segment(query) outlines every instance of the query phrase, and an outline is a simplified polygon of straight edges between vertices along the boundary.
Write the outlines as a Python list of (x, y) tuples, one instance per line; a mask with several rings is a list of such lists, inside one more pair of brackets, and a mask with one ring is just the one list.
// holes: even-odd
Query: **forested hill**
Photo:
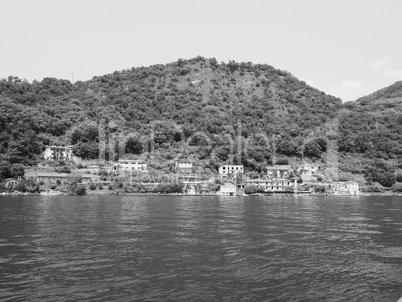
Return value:
[(402, 176), (401, 172), (402, 164), (402, 80), (390, 86), (377, 91), (369, 95), (352, 102), (345, 103), (340, 113), (340, 134), (339, 149), (345, 157), (342, 164), (343, 170), (355, 173), (364, 173), (367, 180), (376, 181), (384, 185), (389, 186), (395, 182), (395, 176), (402, 182)]
[[(265, 165), (287, 157), (293, 160), (304, 158), (324, 162), (326, 143), (323, 136), (325, 125), (332, 123), (339, 116), (339, 127), (346, 138), (340, 140), (340, 149), (346, 157), (350, 154), (364, 154), (368, 149), (356, 149), (359, 133), (367, 129), (366, 120), (370, 114), (366, 114), (362, 100), (343, 106), (341, 100), (311, 87), (288, 72), (276, 69), (269, 65), (230, 62), (219, 64), (216, 60), (199, 57), (189, 60), (179, 60), (171, 64), (134, 68), (96, 77), (89, 81), (72, 83), (66, 80), (47, 78), (40, 82), (35, 81), (31, 83), (12, 77), (0, 81), (0, 153), (3, 161), (27, 164), (35, 163), (35, 159), (45, 144), (73, 144), (75, 153), (86, 158), (96, 158), (98, 154), (98, 123), (105, 119), (108, 133), (135, 133), (126, 151), (139, 155), (145, 152), (152, 128), (155, 132), (155, 147), (163, 161), (179, 156), (205, 160), (212, 169), (221, 163), (242, 161), (249, 169), (260, 171)], [(241, 128), (242, 145), (248, 139), (246, 153), (241, 159), (231, 156), (231, 149), (238, 147), (228, 145), (228, 137), (236, 138), (239, 124)], [(183, 154), (183, 141), (191, 137), (188, 147)], [(386, 127), (385, 114), (383, 119), (377, 118), (378, 125)], [(349, 123), (354, 123), (356, 133), (349, 133)], [(377, 146), (375, 142), (370, 142), (370, 146)], [(372, 101), (372, 110), (377, 110)], [(379, 155), (372, 153), (372, 159)], [(400, 142), (392, 141), (396, 146)], [(270, 140), (262, 139), (263, 135)]]

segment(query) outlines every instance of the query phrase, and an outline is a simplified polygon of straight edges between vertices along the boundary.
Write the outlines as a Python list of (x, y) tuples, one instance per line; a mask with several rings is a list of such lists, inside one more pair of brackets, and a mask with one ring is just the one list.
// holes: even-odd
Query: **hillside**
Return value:
[[(35, 164), (44, 144), (73, 144), (75, 154), (87, 158), (98, 158), (99, 149), (99, 126), (105, 124), (106, 139), (112, 135), (120, 135), (128, 141), (125, 151), (133, 156), (150, 156), (149, 149), (153, 155), (163, 163), (177, 158), (190, 158), (196, 161), (202, 160), (205, 166), (213, 170), (220, 164), (227, 162), (242, 163), (250, 170), (261, 172), (267, 163), (288, 161), (318, 161), (324, 163), (327, 155), (327, 142), (332, 139), (338, 125), (340, 132), (339, 143), (340, 157), (345, 163), (340, 165), (346, 172), (363, 173), (365, 162), (360, 163), (356, 169), (349, 165), (349, 158), (363, 158), (367, 161), (381, 158), (396, 163), (400, 158), (400, 132), (394, 130), (393, 125), (398, 117), (397, 111), (398, 87), (343, 105), (340, 99), (328, 95), (307, 85), (289, 73), (267, 65), (231, 62), (219, 64), (216, 60), (199, 57), (189, 60), (180, 60), (169, 64), (127, 69), (96, 77), (89, 81), (72, 83), (66, 80), (47, 78), (40, 82), (29, 83), (16, 77), (0, 80), (0, 132), (1, 140), (0, 151), (2, 163), (23, 164)], [(112, 157), (115, 150), (106, 149), (106, 157)], [(384, 132), (388, 138), (384, 146)], [(241, 145), (241, 158), (237, 147)], [(393, 109), (396, 114), (388, 115)], [(392, 97), (393, 101), (383, 98)]]
[(339, 150), (343, 153), (344, 157), (342, 168), (343, 170), (355, 173), (363, 173), (368, 181), (376, 181), (387, 186), (395, 182), (395, 171), (398, 178), (402, 164), (402, 82), (396, 82), (396, 83), (359, 99), (354, 102), (348, 102), (344, 104), (343, 108), (340, 112), (340, 133)]

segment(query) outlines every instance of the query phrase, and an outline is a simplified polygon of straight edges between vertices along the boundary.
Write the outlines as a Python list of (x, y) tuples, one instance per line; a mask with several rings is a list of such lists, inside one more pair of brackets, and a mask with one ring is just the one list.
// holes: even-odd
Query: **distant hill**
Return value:
[(401, 81), (390, 86), (377, 91), (369, 95), (352, 102), (345, 103), (340, 113), (340, 134), (339, 149), (349, 160), (343, 161), (343, 169), (354, 173), (359, 172), (365, 174), (367, 180), (377, 181), (387, 186), (395, 181), (395, 175), (398, 176), (399, 171), (402, 167), (402, 84)]
[[(362, 174), (367, 161), (379, 160), (396, 163), (400, 160), (400, 135), (394, 125), (399, 122), (397, 100), (401, 91), (398, 87), (388, 88), (356, 101), (342, 104), (341, 100), (311, 87), (288, 72), (280, 70), (265, 64), (239, 63), (232, 61), (223, 64), (200, 56), (189, 60), (180, 59), (169, 64), (127, 69), (96, 77), (89, 81), (72, 83), (66, 80), (47, 78), (40, 82), (29, 83), (16, 77), (0, 80), (0, 132), (1, 140), (0, 153), (4, 162), (32, 164), (44, 144), (73, 144), (75, 153), (86, 158), (96, 158), (98, 154), (98, 126), (104, 122), (106, 134), (121, 135), (129, 140), (126, 151), (137, 157), (154, 147), (154, 155), (165, 163), (176, 158), (190, 158), (196, 161), (201, 161), (212, 170), (222, 163), (231, 162), (244, 164), (247, 169), (261, 172), (267, 163), (313, 161), (325, 163), (327, 154), (327, 140), (335, 123), (340, 131), (339, 144), (341, 167), (345, 172)], [(349, 163), (351, 158), (362, 161), (351, 167)], [(242, 144), (241, 159), (237, 149)], [(113, 156), (111, 150), (106, 150), (107, 155)], [(150, 142), (152, 130), (154, 141)]]

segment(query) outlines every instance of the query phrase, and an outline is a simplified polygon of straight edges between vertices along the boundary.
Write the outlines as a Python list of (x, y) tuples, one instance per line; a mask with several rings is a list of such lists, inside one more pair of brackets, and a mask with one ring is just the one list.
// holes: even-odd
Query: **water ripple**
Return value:
[(100, 197), (77, 197), (48, 198), (36, 197), (0, 198), (0, 301), (186, 301), (396, 301), (402, 294), (402, 238), (401, 233), (402, 217), (398, 214), (402, 207), (399, 199), (367, 197), (352, 198), (338, 197), (239, 197), (233, 198), (211, 197), (168, 197), (160, 196)]

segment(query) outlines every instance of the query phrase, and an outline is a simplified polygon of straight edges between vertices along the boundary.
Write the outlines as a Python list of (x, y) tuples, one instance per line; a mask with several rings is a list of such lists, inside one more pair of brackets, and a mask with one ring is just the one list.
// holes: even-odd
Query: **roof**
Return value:
[(124, 159), (120, 159), (118, 160), (119, 164), (121, 162), (133, 162), (144, 163), (144, 161), (142, 160), (134, 160)]
[(243, 167), (243, 165), (223, 165), (219, 167), (226, 167), (230, 166), (237, 167)]
[(237, 186), (231, 183), (226, 183), (220, 186), (223, 187), (235, 187)]
[[(75, 174), (65, 173), (61, 173), (43, 172), (39, 172), (35, 174), (39, 177), (51, 177), (66, 178)], [(85, 178), (91, 178), (94, 177), (90, 174), (77, 174)]]
[(267, 169), (273, 169), (286, 170), (290, 170), (291, 168), (291, 166), (289, 165), (274, 165), (272, 166), (267, 166)]
[(71, 174), (65, 173), (60, 173), (44, 172), (39, 172), (35, 174), (39, 177), (57, 177), (66, 178)]
[(50, 146), (45, 146), (45, 148), (53, 148), (68, 149), (72, 149), (72, 146), (63, 146), (49, 145)]
[(185, 175), (181, 175), (180, 174), (179, 179), (201, 179), (203, 178), (199, 176)]

